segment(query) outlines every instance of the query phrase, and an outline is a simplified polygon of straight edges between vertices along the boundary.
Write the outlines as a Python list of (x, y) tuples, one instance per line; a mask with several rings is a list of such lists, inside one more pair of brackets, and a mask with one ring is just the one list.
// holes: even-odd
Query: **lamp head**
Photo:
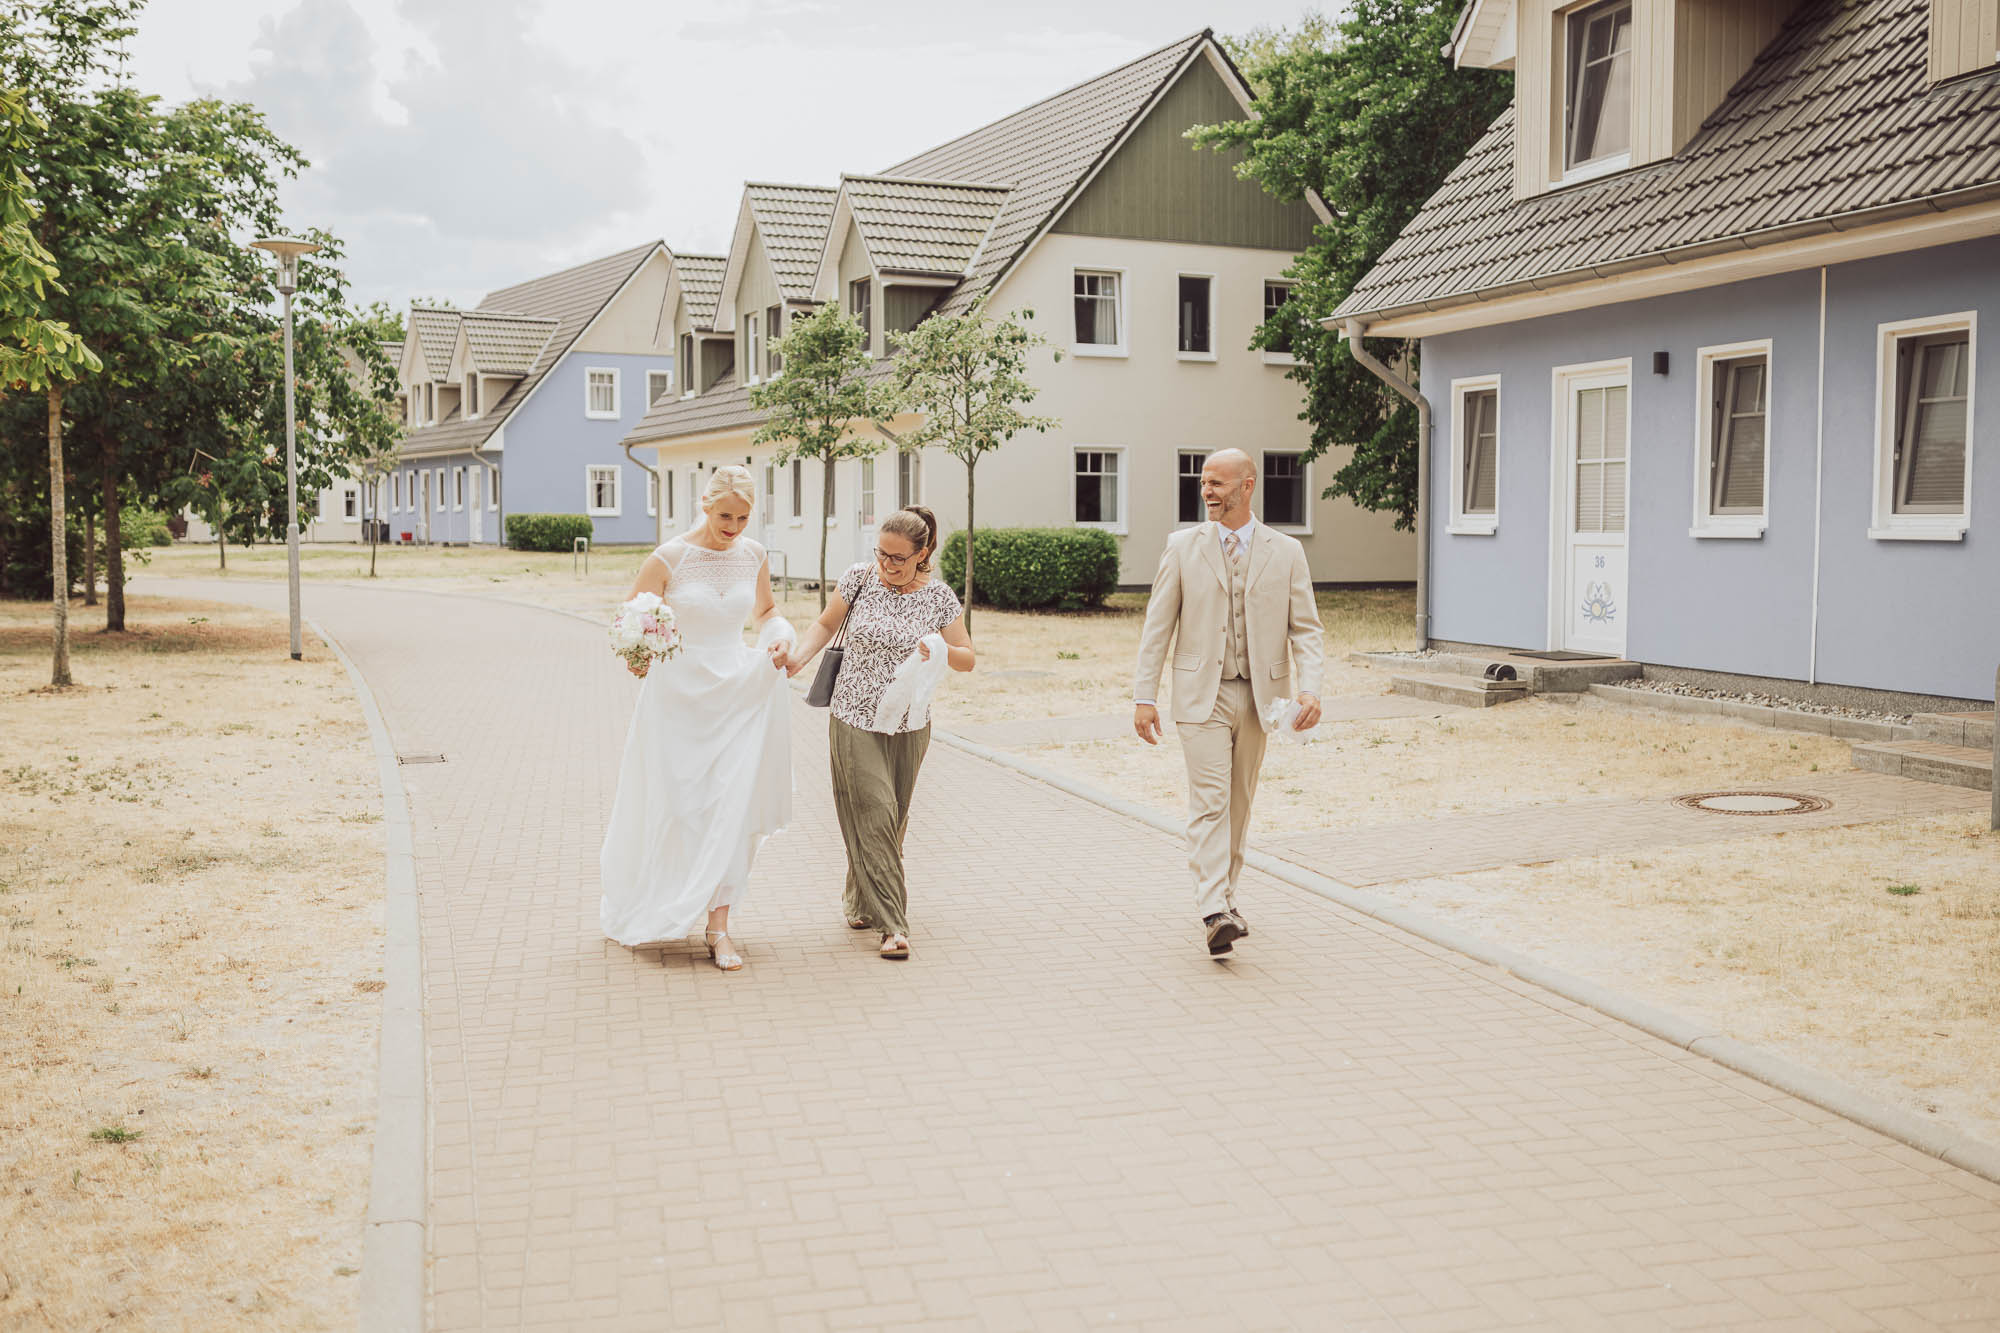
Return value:
[(298, 262), (301, 255), (315, 253), (321, 249), (320, 244), (298, 238), (278, 236), (261, 238), (251, 243), (253, 247), (273, 253), (277, 257), (279, 271), (278, 288), (281, 293), (288, 295), (297, 290)]

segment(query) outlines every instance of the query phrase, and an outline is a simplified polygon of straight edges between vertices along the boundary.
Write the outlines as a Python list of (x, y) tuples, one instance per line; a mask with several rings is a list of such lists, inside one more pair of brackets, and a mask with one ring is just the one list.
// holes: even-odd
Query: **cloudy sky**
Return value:
[(152, 0), (130, 54), (141, 86), (175, 100), (206, 93), (253, 101), (314, 164), (286, 195), (292, 222), (327, 227), (348, 242), (350, 284), (360, 300), (438, 297), (469, 305), (487, 290), (657, 237), (690, 253), (725, 250), (745, 179), (834, 184), (839, 171), (874, 171), (1196, 30), (1296, 23), (1311, 0), (1016, 0), (1000, 7), (921, 0), (407, 0)]

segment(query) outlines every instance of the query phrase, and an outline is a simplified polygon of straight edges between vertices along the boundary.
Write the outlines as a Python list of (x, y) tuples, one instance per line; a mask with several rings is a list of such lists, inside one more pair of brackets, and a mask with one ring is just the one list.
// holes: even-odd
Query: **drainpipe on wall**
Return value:
[(1430, 539), (1429, 484), (1431, 449), (1431, 408), (1426, 398), (1414, 387), (1366, 350), (1363, 342), (1365, 327), (1359, 320), (1351, 319), (1346, 322), (1345, 333), (1354, 359), (1417, 408), (1418, 470), (1415, 522), (1417, 542), (1415, 594), (1415, 617), (1419, 651), (1429, 647), (1428, 560)]
[[(475, 465), (482, 466), (488, 473), (488, 480), (485, 492), (486, 496), (492, 496), (495, 492), (499, 475), (499, 465), (488, 461), (482, 457), (479, 444), (471, 447), (471, 456)], [(496, 545), (504, 545), (502, 538), (501, 525), (505, 512), (496, 505), (494, 509), (495, 515), (495, 527), (494, 538)], [(467, 539), (470, 546), (471, 515), (468, 514)]]
[[(655, 505), (656, 531), (656, 546), (664, 544), (667, 539), (665, 531), (666, 515), (666, 480), (664, 475), (657, 467), (647, 465), (636, 458), (632, 444), (621, 441), (621, 446), (632, 463), (652, 475), (658, 499)], [(657, 462), (659, 454), (656, 448), (655, 457)]]

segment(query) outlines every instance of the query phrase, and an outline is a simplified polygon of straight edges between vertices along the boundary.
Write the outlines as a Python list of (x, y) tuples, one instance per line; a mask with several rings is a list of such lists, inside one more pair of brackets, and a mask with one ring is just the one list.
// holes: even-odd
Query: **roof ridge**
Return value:
[(746, 191), (759, 188), (796, 190), (818, 192), (831, 194), (837, 193), (838, 187), (820, 186), (790, 182), (745, 180), (744, 187)]
[(1133, 67), (1175, 49), (1203, 40), (1214, 40), (1213, 27), (1205, 27), (1199, 31), (1169, 42), (1104, 71), (1079, 81), (944, 141), (905, 156), (899, 162), (929, 156), (1089, 86), (1109, 79)]
[(979, 189), (1008, 191), (1018, 187), (1013, 183), (902, 176), (884, 173), (841, 173), (843, 182), (850, 180), (967, 189)]

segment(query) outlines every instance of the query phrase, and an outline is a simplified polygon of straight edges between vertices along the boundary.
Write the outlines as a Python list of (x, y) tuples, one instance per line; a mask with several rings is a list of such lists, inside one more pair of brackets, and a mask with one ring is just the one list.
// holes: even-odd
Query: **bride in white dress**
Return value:
[[(704, 524), (658, 547), (644, 562), (630, 594), (653, 591), (672, 607), (683, 645), (680, 654), (635, 672), (644, 677), (625, 746), (616, 795), (600, 855), (604, 935), (626, 947), (686, 938), (700, 927), (714, 965), (731, 972), (743, 962), (729, 935), (728, 912), (742, 897), (759, 844), (789, 820), (792, 794), (786, 673), (795, 632), (776, 612), (764, 548), (743, 535), (755, 506), (755, 483), (748, 468), (728, 466), (716, 470), (703, 495)], [(746, 621), (759, 626), (756, 649), (743, 641)]]

